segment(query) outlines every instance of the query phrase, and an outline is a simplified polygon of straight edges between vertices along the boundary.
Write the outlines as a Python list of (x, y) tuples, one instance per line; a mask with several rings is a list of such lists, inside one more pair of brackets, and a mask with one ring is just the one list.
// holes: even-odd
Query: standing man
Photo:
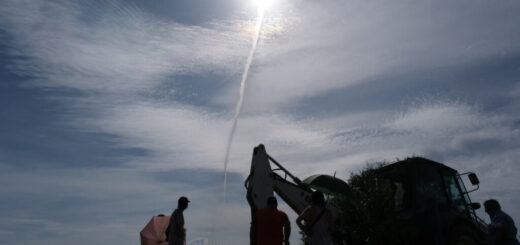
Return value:
[(277, 209), (277, 199), (274, 197), (269, 197), (267, 200), (267, 207), (263, 208), (256, 212), (254, 224), (256, 235), (256, 245), (289, 245), (289, 239), (291, 230), (290, 223), (288, 217), (284, 212)]
[(517, 230), (511, 217), (507, 214), (501, 210), (501, 207), (497, 200), (491, 199), (484, 202), (485, 211), (490, 217), (491, 222), (488, 226), (488, 244), (491, 245), (520, 245), (520, 244), (516, 237)]
[(177, 209), (175, 209), (170, 218), (170, 222), (166, 230), (166, 234), (167, 240), (169, 245), (186, 245), (186, 230), (184, 226), (185, 222), (184, 221), (183, 210), (187, 209), (189, 201), (186, 197), (183, 196), (178, 199), (178, 205)]

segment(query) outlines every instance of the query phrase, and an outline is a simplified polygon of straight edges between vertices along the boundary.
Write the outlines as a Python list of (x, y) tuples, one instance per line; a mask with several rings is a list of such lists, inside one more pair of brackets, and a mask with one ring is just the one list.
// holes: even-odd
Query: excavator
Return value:
[[(418, 232), (419, 236), (412, 244), (453, 245), (476, 245), (485, 244), (487, 226), (483, 220), (476, 215), (475, 210), (480, 208), (480, 204), (472, 202), (468, 193), (478, 190), (479, 186), (479, 180), (475, 173), (468, 172), (460, 174), (455, 170), (443, 164), (422, 157), (413, 157), (377, 168), (375, 176), (378, 180), (391, 182), (395, 186), (393, 194), (395, 198), (395, 215), (401, 215), (407, 218)], [(360, 191), (352, 188), (344, 181), (334, 176), (326, 175), (313, 175), (302, 180), (292, 174), (266, 152), (265, 146), (261, 144), (254, 148), (251, 164), (250, 173), (245, 181), (246, 197), (251, 209), (251, 218), (253, 222), (256, 211), (265, 207), (267, 198), (276, 194), (298, 215), (311, 203), (311, 196), (314, 191), (320, 191), (328, 196), (328, 200), (335, 199), (350, 200), (355, 199)], [(341, 202), (327, 201), (327, 207), (337, 220), (345, 217), (342, 213)], [(343, 245), (352, 244), (349, 238), (349, 230), (340, 231), (342, 239), (336, 239), (335, 243)], [(465, 175), (475, 188), (467, 190), (462, 179)], [(251, 245), (256, 243), (254, 235), (250, 234), (250, 241)]]

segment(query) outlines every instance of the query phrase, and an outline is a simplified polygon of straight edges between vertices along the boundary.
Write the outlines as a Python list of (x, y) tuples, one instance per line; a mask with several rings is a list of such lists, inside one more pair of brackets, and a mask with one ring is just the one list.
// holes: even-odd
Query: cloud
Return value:
[[(2, 26), (16, 41), (8, 44), (14, 47), (9, 53), (23, 58), (12, 60), (11, 69), (21, 75), (34, 77), (32, 84), (45, 87), (63, 87), (96, 92), (133, 92), (145, 89), (150, 89), (164, 81), (170, 74), (185, 74), (224, 70), (234, 70), (247, 51), (248, 37), (237, 30), (221, 27), (216, 23), (210, 28), (195, 26), (188, 26), (155, 18), (137, 8), (117, 7), (119, 3), (109, 4), (105, 10), (82, 8), (78, 3), (57, 1), (32, 3), (20, 1), (7, 1), (2, 4)], [(81, 20), (82, 15), (99, 14), (95, 21), (86, 22)]]
[(421, 71), (425, 72), (422, 79), (417, 79), (416, 83), (424, 82), (424, 76), (430, 76), (447, 68), (463, 67), (506, 55), (518, 53), (520, 36), (514, 33), (513, 23), (518, 17), (512, 15), (508, 8), (519, 8), (513, 4), (495, 5), (484, 1), (460, 3), (436, 2), (417, 3), (408, 1), (394, 2), (390, 5), (377, 2), (339, 1), (317, 2), (300, 2), (288, 14), (290, 19), (298, 19), (297, 24), (288, 25), (291, 29), (278, 39), (263, 43), (259, 46), (257, 58), (254, 63), (245, 104), (251, 110), (269, 110), (298, 103), (312, 97), (326, 94), (327, 92), (380, 78), (384, 79), (401, 74)]

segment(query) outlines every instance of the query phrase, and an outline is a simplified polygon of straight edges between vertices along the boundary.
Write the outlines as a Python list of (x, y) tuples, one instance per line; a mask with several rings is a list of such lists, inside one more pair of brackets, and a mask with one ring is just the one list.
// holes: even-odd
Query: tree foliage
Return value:
[(395, 185), (389, 180), (379, 178), (376, 174), (376, 170), (386, 165), (384, 163), (375, 164), (369, 165), (357, 174), (352, 173), (347, 183), (353, 188), (354, 193), (352, 197), (343, 200), (335, 199), (334, 204), (340, 208), (340, 222), (337, 228), (346, 232), (349, 238), (351, 244), (364, 244), (368, 245), (391, 244), (411, 244), (414, 233), (408, 219), (396, 214), (394, 194), (396, 189)]

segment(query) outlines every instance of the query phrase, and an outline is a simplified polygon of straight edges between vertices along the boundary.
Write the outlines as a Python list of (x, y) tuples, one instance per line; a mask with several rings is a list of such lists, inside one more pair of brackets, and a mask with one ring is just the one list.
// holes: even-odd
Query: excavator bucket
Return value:
[(352, 190), (348, 184), (342, 180), (329, 175), (317, 174), (319, 175), (312, 175), (301, 182), (308, 187), (322, 192), (325, 194), (332, 195), (332, 196), (344, 199), (348, 198), (352, 194)]

